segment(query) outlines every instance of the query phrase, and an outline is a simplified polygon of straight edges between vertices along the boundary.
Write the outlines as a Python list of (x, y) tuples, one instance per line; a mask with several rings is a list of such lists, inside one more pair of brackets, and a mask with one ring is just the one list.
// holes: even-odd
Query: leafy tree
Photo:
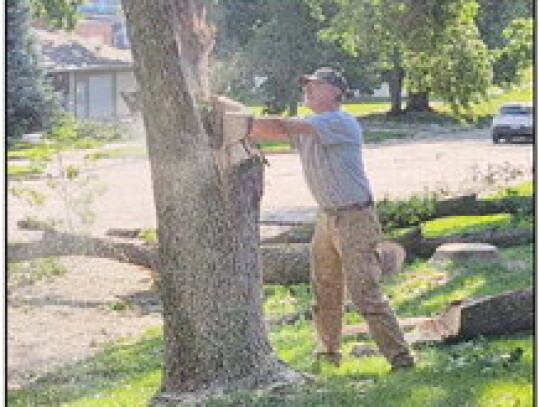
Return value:
[(494, 50), (494, 62), (493, 66), (494, 70), (494, 82), (499, 85), (510, 85), (518, 82), (520, 78), (520, 74), (523, 70), (532, 66), (533, 62), (533, 45), (534, 41), (533, 36), (534, 31), (532, 19), (516, 19), (501, 33), (505, 39), (506, 43), (502, 48)]
[(490, 50), (503, 48), (507, 41), (503, 32), (515, 19), (533, 18), (533, 6), (534, 2), (531, 0), (515, 0), (511, 1), (489, 0), (477, 0), (479, 7), (479, 11), (476, 17), (476, 22), (482, 39), (486, 44)]
[[(317, 32), (323, 26), (311, 16), (310, 11), (303, 0), (284, 1), (222, 0), (220, 4), (222, 9), (222, 31), (218, 30), (217, 49), (219, 79), (233, 97), (255, 97), (261, 95), (265, 103), (267, 111), (276, 113), (287, 110), (294, 115), (300, 96), (300, 89), (296, 85), (298, 76), (323, 65), (332, 66), (344, 71), (350, 80), (351, 87), (367, 90), (375, 88), (380, 80), (371, 67), (373, 56), (367, 54), (360, 57), (348, 55), (334, 43), (324, 42), (318, 39)], [(266, 81), (253, 93), (254, 86), (253, 77), (267, 77)]]
[(480, 9), (476, 19), (481, 37), (491, 51), (495, 84), (505, 86), (519, 82), (521, 69), (531, 67), (533, 60), (533, 36), (533, 2), (529, 0), (501, 1), (489, 0), (478, 0)]
[(38, 18), (42, 18), (54, 27), (61, 29), (68, 29), (70, 30), (74, 28), (78, 18), (77, 10), (77, 6), (83, 4), (85, 0), (31, 0), (31, 4), (34, 17)]
[(402, 18), (402, 12), (399, 4), (392, 0), (362, 0), (358, 1), (350, 0), (306, 0), (309, 5), (314, 16), (325, 25), (320, 32), (321, 38), (330, 41), (334, 41), (350, 54), (355, 56), (368, 55), (377, 55), (377, 67), (389, 84), (391, 96), (391, 113), (401, 113), (401, 92), (403, 80), (405, 73), (402, 58), (404, 48), (402, 35), (396, 22)]
[[(487, 50), (478, 37), (478, 33), (474, 25), (474, 19), (476, 15), (476, 2), (468, 0), (449, 0), (444, 2), (433, 0), (418, 1), (410, 0), (305, 0), (310, 2), (313, 8), (326, 21), (326, 27), (321, 34), (328, 38), (339, 39), (345, 48), (358, 53), (373, 52), (379, 56), (380, 69), (387, 71), (392, 98), (391, 114), (401, 112), (401, 87), (403, 82), (409, 90), (409, 99), (407, 110), (429, 110), (428, 97), (429, 93), (436, 93), (455, 107), (464, 107), (484, 93), (489, 85), (491, 77)], [(468, 80), (458, 80), (462, 76), (466, 76)]]
[(7, 0), (7, 22), (6, 39), (7, 61), (7, 107), (6, 111), (8, 138), (13, 139), (19, 138), (25, 133), (40, 130), (47, 126), (51, 117), (58, 108), (58, 102), (48, 81), (35, 48), (35, 42), (31, 34), (29, 24), (31, 18), (29, 0)]
[[(480, 38), (474, 19), (477, 11), (477, 7), (474, 1), (460, 0), (445, 3), (442, 7), (440, 3), (435, 7), (437, 18), (433, 19), (433, 25), (439, 25), (439, 29), (433, 32), (432, 44), (422, 49), (416, 49), (410, 45), (407, 57), (408, 72), (406, 83), (410, 93), (409, 98), (408, 110), (426, 110), (427, 106), (427, 96), (430, 92), (437, 95), (450, 104), (454, 112), (465, 110), (474, 102), (485, 96), (486, 92), (492, 81), (492, 73), (488, 50)], [(414, 103), (420, 103), (419, 108), (415, 108)], [(409, 38), (412, 45), (415, 38)], [(418, 99), (419, 95), (424, 97)]]

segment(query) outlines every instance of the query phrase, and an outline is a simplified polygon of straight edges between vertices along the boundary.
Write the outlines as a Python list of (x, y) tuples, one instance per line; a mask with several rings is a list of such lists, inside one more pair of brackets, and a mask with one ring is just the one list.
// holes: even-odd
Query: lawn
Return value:
[[(204, 406), (297, 407), (327, 407), (331, 406), (370, 407), (495, 407), (533, 407), (533, 335), (524, 333), (492, 338), (482, 338), (450, 345), (426, 345), (414, 347), (419, 363), (416, 370), (389, 375), (387, 364), (381, 356), (355, 357), (347, 354), (354, 343), (370, 341), (362, 336), (344, 339), (343, 349), (345, 356), (340, 368), (317, 364), (313, 356), (313, 329), (311, 321), (301, 320), (292, 325), (273, 326), (270, 330), (270, 340), (279, 357), (296, 369), (315, 375), (317, 381), (289, 394), (266, 394), (259, 392), (247, 392), (209, 403)], [(157, 390), (160, 382), (163, 353), (162, 332), (153, 329), (140, 338), (111, 344), (95, 357), (57, 371), (21, 390), (8, 392), (9, 407), (59, 406), (68, 407), (142, 407)], [(503, 259), (514, 262), (512, 268), (502, 265), (494, 267), (480, 263), (434, 268), (425, 262), (417, 262), (408, 266), (404, 272), (385, 282), (385, 290), (400, 316), (423, 316), (442, 311), (450, 300), (471, 296), (487, 295), (531, 285), (533, 276), (532, 245), (501, 250)], [(264, 306), (267, 315), (284, 315), (304, 308), (311, 302), (308, 285), (295, 285), (290, 287), (266, 286)], [(350, 312), (346, 317), (346, 323), (356, 323), (361, 319)], [(513, 361), (516, 354), (521, 356)]]
[[(412, 371), (389, 374), (389, 366), (381, 356), (353, 357), (348, 354), (354, 343), (371, 341), (363, 336), (345, 338), (343, 344), (344, 361), (339, 368), (317, 363), (313, 357), (314, 335), (312, 322), (301, 319), (292, 325), (271, 326), (269, 333), (270, 341), (277, 355), (295, 369), (315, 375), (316, 381), (294, 391), (271, 394), (247, 392), (204, 404), (208, 407), (242, 406), (257, 407), (466, 407), (532, 407), (534, 378), (534, 335), (529, 333), (518, 333), (506, 336), (476, 339), (451, 345), (424, 345), (414, 347), (419, 366)], [(162, 331), (155, 329), (140, 337), (112, 343), (91, 358), (56, 371), (19, 390), (8, 391), (7, 399), (9, 407), (143, 407), (159, 388), (163, 356)], [(384, 290), (400, 317), (423, 316), (439, 313), (453, 300), (476, 296), (490, 295), (531, 286), (534, 280), (534, 245), (528, 244), (499, 250), (504, 261), (496, 265), (479, 262), (434, 266), (421, 259), (406, 266), (403, 272), (384, 282)], [(311, 294), (308, 285), (264, 286), (264, 310), (267, 317), (277, 317), (306, 309), (311, 304)], [(423, 224), (423, 233), (433, 236), (441, 236), (493, 227), (514, 227), (517, 223), (507, 214), (482, 217), (457, 217), (438, 219)], [(532, 182), (493, 193), (492, 200), (504, 196), (529, 196), (533, 194)], [(345, 107), (355, 114), (381, 113), (385, 104), (374, 103), (360, 107)], [(497, 103), (527, 96), (527, 90), (504, 95), (482, 108), (492, 113)], [(347, 313), (344, 321), (349, 324), (363, 321), (356, 313)], [(47, 263), (45, 268), (53, 275), (61, 272)], [(21, 280), (27, 279), (27, 270), (20, 268)], [(125, 151), (112, 151), (109, 155), (123, 155)], [(533, 219), (520, 220), (529, 226)]]

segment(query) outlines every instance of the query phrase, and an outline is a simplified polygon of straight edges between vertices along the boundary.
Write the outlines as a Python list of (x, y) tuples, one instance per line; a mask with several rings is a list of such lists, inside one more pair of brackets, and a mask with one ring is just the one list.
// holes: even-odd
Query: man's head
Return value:
[(316, 70), (313, 74), (301, 76), (299, 80), (304, 89), (304, 104), (315, 112), (319, 112), (335, 108), (341, 100), (344, 93), (347, 91), (348, 87), (346, 80), (342, 74), (331, 68), (324, 67)]

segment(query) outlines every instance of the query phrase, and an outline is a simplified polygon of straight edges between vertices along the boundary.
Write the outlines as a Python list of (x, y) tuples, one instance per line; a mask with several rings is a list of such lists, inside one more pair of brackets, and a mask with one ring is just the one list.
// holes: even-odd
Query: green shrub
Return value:
[(50, 129), (45, 135), (45, 139), (54, 144), (56, 148), (64, 149), (79, 148), (89, 148), (96, 147), (105, 143), (120, 139), (126, 130), (121, 125), (115, 122), (105, 122), (86, 120), (80, 120), (76, 118), (71, 114), (66, 112), (62, 112), (54, 117), (53, 123)]
[(80, 122), (78, 128), (79, 137), (82, 139), (91, 139), (106, 142), (114, 141), (122, 138), (126, 131), (122, 125), (117, 122), (106, 122), (86, 120)]
[(392, 201), (386, 198), (384, 200), (377, 202), (377, 209), (382, 226), (384, 231), (416, 225), (425, 219), (432, 217), (435, 213), (436, 203), (442, 195), (442, 193), (435, 192), (422, 195), (414, 195), (405, 201)]

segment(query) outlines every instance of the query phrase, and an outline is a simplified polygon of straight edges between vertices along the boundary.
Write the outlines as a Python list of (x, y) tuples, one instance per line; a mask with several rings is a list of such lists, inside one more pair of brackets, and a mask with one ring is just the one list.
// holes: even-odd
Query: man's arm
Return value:
[(257, 141), (283, 141), (288, 142), (290, 136), (299, 134), (306, 135), (315, 135), (316, 131), (305, 119), (295, 118), (271, 117), (266, 117), (254, 117), (250, 134), (250, 138), (251, 138)]

